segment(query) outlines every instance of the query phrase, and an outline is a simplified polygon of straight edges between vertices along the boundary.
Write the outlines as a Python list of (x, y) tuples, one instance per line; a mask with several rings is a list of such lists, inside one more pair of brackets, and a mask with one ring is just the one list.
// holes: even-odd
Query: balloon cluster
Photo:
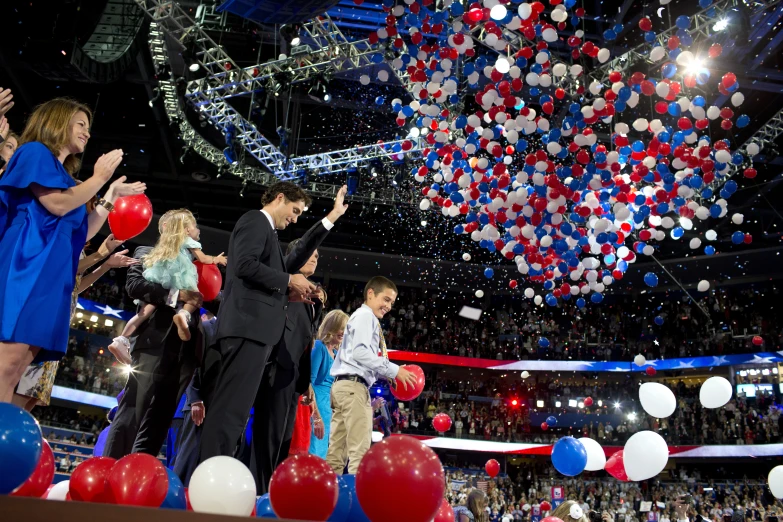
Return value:
[[(710, 105), (702, 95), (687, 96), (687, 88), (716, 86), (710, 78), (709, 61), (721, 56), (722, 46), (713, 43), (704, 57), (692, 50), (691, 21), (686, 15), (677, 19), (678, 31), (659, 46), (649, 17), (638, 22), (649, 44), (649, 60), (663, 64), (653, 78), (641, 72), (609, 72), (607, 85), (591, 78), (581, 63), (606, 63), (612, 53), (586, 40), (578, 26), (585, 12), (574, 0), (522, 3), (514, 8), (495, 0), (471, 3), (445, 2), (447, 8), (436, 12), (432, 2), (411, 0), (399, 5), (383, 0), (387, 25), (370, 34), (369, 41), (396, 53), (390, 65), (408, 82), (413, 101), (391, 100), (398, 125), (410, 127), (410, 136), (393, 150), (402, 153), (412, 150), (416, 137), (424, 141), (423, 162), (410, 173), (423, 186), (420, 208), (439, 207), (444, 215), (462, 218), (453, 232), (466, 235), (486, 249), (515, 262), (519, 272), (546, 290), (544, 298), (528, 287), (525, 296), (550, 305), (575, 297), (578, 306), (602, 301), (605, 288), (621, 278), (639, 255), (651, 256), (667, 236), (679, 241), (700, 220), (725, 217), (728, 199), (738, 189), (730, 174), (760, 150), (752, 143), (743, 152), (733, 151), (729, 140), (710, 138), (711, 121), (725, 131), (749, 124), (749, 117), (734, 112), (744, 101), (735, 73), (728, 72), (717, 81), (717, 91), (729, 97), (731, 107)], [(476, 92), (473, 98), (479, 109), (466, 115), (459, 106), (467, 93), (465, 82)], [(493, 62), (476, 52), (479, 44), (500, 53)], [(614, 40), (623, 27), (618, 25), (603, 32), (605, 40)], [(553, 43), (564, 42), (570, 52), (560, 57)], [(737, 231), (739, 243), (752, 241), (750, 236)], [(691, 249), (701, 248), (700, 238), (690, 239)], [(622, 114), (635, 113), (628, 123), (621, 121)], [(601, 137), (598, 127), (607, 125), (609, 132)], [(755, 169), (746, 168), (745, 177), (755, 177)], [(641, 112), (649, 105), (653, 114)], [(569, 23), (574, 30), (565, 35)]]

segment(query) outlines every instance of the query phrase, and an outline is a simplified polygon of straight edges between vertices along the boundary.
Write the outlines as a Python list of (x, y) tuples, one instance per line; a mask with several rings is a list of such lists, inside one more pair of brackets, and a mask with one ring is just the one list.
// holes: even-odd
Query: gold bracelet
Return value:
[(114, 205), (110, 202), (108, 201), (104, 198), (100, 198), (97, 203), (98, 206), (102, 206), (104, 208), (109, 212), (110, 212), (114, 209)]

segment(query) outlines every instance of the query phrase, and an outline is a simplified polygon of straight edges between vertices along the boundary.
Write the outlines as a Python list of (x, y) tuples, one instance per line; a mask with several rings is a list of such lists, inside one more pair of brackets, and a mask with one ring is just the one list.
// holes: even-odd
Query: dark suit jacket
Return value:
[(216, 340), (230, 337), (245, 338), (264, 345), (275, 345), (283, 338), (288, 306), (288, 288), (289, 274), (295, 274), (306, 262), (329, 232), (320, 221), (308, 230), (289, 256), (284, 256), (276, 235), (267, 217), (259, 210), (252, 210), (243, 215), (237, 223), (230, 237), (225, 285), (217, 323)]
[(288, 318), (291, 323), (292, 328), (285, 331), (285, 350), (281, 350), (278, 354), (278, 365), (287, 368), (297, 368), (296, 393), (302, 394), (307, 390), (310, 383), (311, 365), (311, 350), (315, 337), (323, 306), (320, 301), (316, 300), (313, 305), (298, 302), (289, 304)]
[[(136, 338), (133, 347), (133, 351), (142, 351), (153, 354), (163, 352), (165, 344), (173, 348), (178, 347), (182, 349), (197, 351), (197, 340), (198, 336), (194, 335), (190, 341), (183, 343), (179, 338), (177, 331), (172, 320), (176, 311), (167, 305), (169, 290), (156, 283), (152, 283), (143, 278), (143, 264), (139, 263), (128, 268), (125, 287), (128, 295), (132, 298), (156, 305), (156, 309), (146, 321), (136, 329)], [(150, 251), (152, 247), (138, 247), (134, 253), (134, 257), (139, 260)], [(181, 352), (177, 349), (174, 353)]]

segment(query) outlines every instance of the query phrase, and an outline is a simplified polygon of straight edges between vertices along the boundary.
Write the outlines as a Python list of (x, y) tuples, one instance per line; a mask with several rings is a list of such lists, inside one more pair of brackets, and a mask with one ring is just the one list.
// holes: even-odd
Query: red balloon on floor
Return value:
[(452, 424), (452, 421), (448, 414), (444, 413), (438, 413), (433, 419), (433, 426), (437, 432), (443, 433), (449, 430)]
[(222, 286), (222, 276), (219, 269), (216, 265), (206, 265), (194, 260), (198, 276), (198, 291), (202, 294), (204, 302), (209, 302), (214, 300), (218, 295)]
[(443, 498), (440, 506), (434, 518), (433, 522), (454, 522), (455, 519), (453, 509), (445, 498)]
[(541, 512), (545, 512), (553, 510), (552, 509), (551, 503), (548, 501), (545, 501), (541, 502), (540, 507)]
[(419, 396), (423, 390), (425, 383), (424, 371), (417, 365), (403, 365), (402, 367), (416, 375), (416, 381), (413, 386), (408, 385), (406, 389), (402, 383), (396, 380), (395, 379), (396, 387), (391, 388), (392, 395), (399, 400), (404, 401), (409, 401), (413, 400)]
[(339, 487), (336, 474), (322, 458), (308, 454), (289, 457), (276, 468), (271, 478), (269, 489), (269, 499), (275, 514), (281, 518), (318, 521), (326, 521), (334, 510), (337, 503), (339, 492)]
[(488, 475), (493, 478), (499, 474), (500, 469), (500, 465), (498, 461), (494, 459), (490, 459), (485, 465), (485, 470)]
[(116, 239), (123, 241), (133, 238), (143, 232), (149, 225), (152, 219), (152, 205), (148, 197), (144, 194), (138, 194), (119, 198), (115, 201), (113, 210), (109, 213), (108, 220), (110, 228)]
[(168, 476), (164, 466), (157, 458), (151, 455), (142, 453), (135, 453), (124, 457), (118, 461), (111, 470), (106, 480), (107, 491), (110, 499), (114, 504), (148, 507), (160, 507), (168, 491)]
[[(374, 522), (397, 522), (402, 519), (408, 522), (431, 522), (439, 509), (445, 490), (445, 478), (442, 464), (434, 451), (416, 439), (406, 436), (392, 436), (372, 446), (361, 460), (356, 476), (356, 493), (361, 506), (368, 518)], [(389, 499), (400, 499), (394, 510), (389, 508)]]
[(624, 468), (623, 451), (621, 450), (615, 453), (608, 458), (604, 469), (611, 475), (621, 481), (628, 481), (628, 477)]
[(32, 474), (24, 483), (11, 493), (11, 496), (30, 497), (42, 497), (51, 486), (55, 471), (55, 464), (53, 452), (47, 441), (43, 440), (42, 452), (35, 469)]
[(87, 460), (78, 465), (71, 475), (69, 486), (69, 494), (72, 500), (79, 501), (102, 503), (110, 503), (106, 488), (106, 479), (117, 460), (107, 457), (95, 457)]

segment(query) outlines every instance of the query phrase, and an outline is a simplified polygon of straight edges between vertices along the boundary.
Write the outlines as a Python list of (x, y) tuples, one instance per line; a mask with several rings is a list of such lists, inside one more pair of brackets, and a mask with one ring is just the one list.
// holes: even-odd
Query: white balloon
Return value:
[(532, 12), (532, 8), (530, 4), (528, 3), (523, 3), (519, 6), (518, 11), (518, 13), (520, 17), (524, 20), (528, 19), (531, 16)]
[(543, 39), (547, 42), (553, 42), (557, 40), (558, 39), (558, 35), (556, 30), (550, 27), (542, 31), (542, 35)]
[(711, 409), (719, 408), (728, 403), (731, 399), (733, 391), (731, 384), (728, 380), (722, 377), (715, 376), (708, 379), (701, 386), (699, 395), (700, 401), (703, 407)]
[(530, 374), (528, 371), (524, 371), (521, 373), (521, 377), (524, 379), (525, 379), (529, 378)]
[(643, 118), (639, 118), (634, 121), (632, 125), (635, 130), (639, 132), (642, 132), (647, 130), (649, 125), (648, 121)]
[(731, 97), (730, 100), (731, 102), (735, 107), (740, 105), (744, 102), (745, 98), (743, 93), (739, 92), (735, 92)]
[(536, 305), (541, 305), (543, 301), (543, 300), (542, 296), (538, 295), (536, 295), (534, 299), (535, 306)]
[(69, 480), (67, 480), (56, 483), (49, 492), (46, 498), (48, 500), (65, 501), (67, 495), (69, 491)]
[(525, 297), (531, 299), (534, 297), (535, 293), (535, 291), (531, 288), (526, 288), (524, 292)]
[(371, 431), (371, 442), (373, 443), (377, 443), (382, 441), (384, 437), (383, 433), (375, 431)]
[(462, 257), (464, 261), (470, 261), (471, 259), (471, 255), (468, 253), (464, 253)]
[(770, 490), (774, 497), (779, 499), (783, 498), (783, 465), (778, 465), (771, 470), (768, 476), (768, 485)]
[(611, 55), (609, 49), (605, 48), (601, 48), (598, 53), (597, 57), (600, 63), (604, 63), (608, 61)]
[(656, 46), (651, 50), (650, 55), (650, 59), (655, 62), (660, 61), (666, 54), (666, 53), (665, 49), (661, 46)]
[(735, 213), (732, 217), (732, 222), (735, 224), (739, 225), (743, 223), (744, 219), (744, 215), (739, 213)]
[(689, 245), (691, 249), (698, 249), (701, 245), (701, 240), (698, 238), (692, 238)]
[(660, 435), (651, 431), (642, 431), (630, 436), (624, 447), (623, 460), (626, 473), (629, 479), (633, 481), (643, 481), (657, 476), (667, 465), (669, 453), (667, 443)]
[(708, 241), (712, 241), (716, 240), (717, 236), (717, 235), (716, 231), (712, 230), (708, 230), (705, 234), (705, 236)]
[(365, 74), (360, 76), (360, 83), (363, 85), (368, 85), (370, 82), (370, 76)]
[(475, 296), (478, 298), (482, 298), (484, 297), (484, 293), (483, 290), (478, 290), (475, 292)]
[(430, 208), (431, 202), (429, 199), (423, 199), (420, 203), (420, 209), (424, 211)]
[(756, 143), (751, 143), (747, 145), (746, 149), (749, 156), (753, 156), (757, 155), (760, 151), (760, 146)]
[(198, 465), (191, 478), (189, 486), (189, 497), (194, 511), (206, 513), (240, 516), (249, 516), (252, 512), (256, 502), (256, 490), (255, 481), (249, 469), (239, 460), (226, 456), (216, 456), (208, 459)]
[(378, 72), (377, 76), (380, 81), (384, 82), (388, 81), (389, 77), (389, 75), (388, 71), (382, 69)]
[(606, 462), (606, 457), (603, 449), (599, 443), (593, 439), (588, 437), (582, 437), (577, 440), (584, 446), (587, 453), (587, 464), (584, 469), (587, 471), (596, 471), (604, 469)]
[(708, 291), (710, 287), (710, 283), (706, 280), (701, 280), (698, 284), (696, 289), (700, 292), (704, 292)]
[(638, 366), (642, 366), (647, 363), (646, 362), (646, 358), (641, 354), (639, 354), (635, 356), (634, 360), (634, 364)]
[(657, 418), (666, 418), (672, 415), (676, 408), (676, 399), (672, 391), (666, 386), (662, 384), (654, 382), (646, 382), (641, 385), (639, 389), (639, 398), (643, 409), (650, 415)]

